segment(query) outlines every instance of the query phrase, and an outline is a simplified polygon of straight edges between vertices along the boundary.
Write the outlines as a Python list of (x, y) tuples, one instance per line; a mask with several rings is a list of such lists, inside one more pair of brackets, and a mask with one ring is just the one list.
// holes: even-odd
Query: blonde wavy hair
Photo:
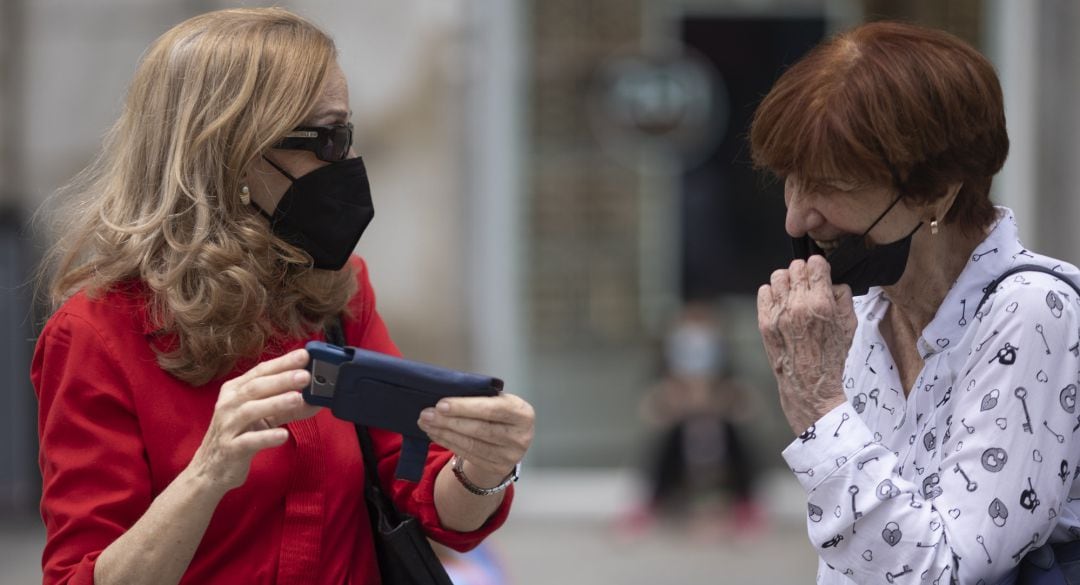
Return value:
[(118, 284), (139, 279), (149, 288), (149, 318), (168, 343), (155, 345), (159, 365), (174, 376), (198, 386), (232, 370), (240, 359), (257, 358), (277, 336), (307, 336), (344, 310), (356, 287), (353, 270), (329, 271), (310, 269), (310, 256), (271, 234), (264, 219), (239, 200), (242, 177), (262, 153), (307, 117), (320, 92), (337, 52), (331, 38), (306, 20), (279, 8), (222, 10), (193, 17), (163, 34), (145, 53), (130, 87), (122, 114), (107, 135), (100, 156), (55, 196), (61, 208), (56, 215), (57, 240), (42, 263), (48, 298), (55, 307), (80, 290), (96, 296)]

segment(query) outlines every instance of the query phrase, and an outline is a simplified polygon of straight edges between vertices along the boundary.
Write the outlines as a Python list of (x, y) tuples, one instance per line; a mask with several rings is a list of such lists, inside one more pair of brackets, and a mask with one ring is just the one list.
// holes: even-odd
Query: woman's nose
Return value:
[(785, 229), (790, 237), (802, 237), (812, 230), (824, 224), (824, 218), (812, 204), (811, 198), (797, 186), (794, 181), (788, 180), (785, 185), (785, 202), (787, 206), (785, 222)]

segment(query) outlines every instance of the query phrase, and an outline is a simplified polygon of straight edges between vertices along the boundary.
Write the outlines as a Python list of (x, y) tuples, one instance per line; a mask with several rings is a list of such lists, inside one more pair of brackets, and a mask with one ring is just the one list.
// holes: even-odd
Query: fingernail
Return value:
[(298, 383), (302, 383), (306, 381), (307, 376), (307, 372), (302, 371), (298, 371), (293, 374), (293, 380)]
[(436, 414), (434, 409), (427, 408), (422, 411), (420, 416), (421, 420), (426, 421), (434, 421)]
[(445, 401), (441, 401), (437, 403), (436, 408), (441, 412), (450, 412), (450, 406), (449, 402)]

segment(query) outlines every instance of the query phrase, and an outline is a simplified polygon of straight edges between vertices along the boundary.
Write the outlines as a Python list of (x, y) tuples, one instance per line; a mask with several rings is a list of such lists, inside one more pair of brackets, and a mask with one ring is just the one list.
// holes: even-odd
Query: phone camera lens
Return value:
[(325, 377), (321, 375), (316, 375), (315, 378), (316, 383), (320, 385), (324, 385), (328, 383)]

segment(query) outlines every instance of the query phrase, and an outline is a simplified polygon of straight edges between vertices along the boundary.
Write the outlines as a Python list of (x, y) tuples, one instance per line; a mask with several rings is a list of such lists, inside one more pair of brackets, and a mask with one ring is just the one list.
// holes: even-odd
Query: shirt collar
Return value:
[(1012, 211), (1004, 207), (996, 207), (998, 219), (987, 236), (976, 248), (939, 307), (933, 319), (924, 329), (918, 343), (918, 349), (924, 360), (961, 340), (967, 326), (976, 321), (974, 314), (977, 306), (984, 294), (984, 288), (1017, 262), (1024, 263), (1035, 260), (1036, 256), (1024, 248), (1018, 237), (1018, 229)]

